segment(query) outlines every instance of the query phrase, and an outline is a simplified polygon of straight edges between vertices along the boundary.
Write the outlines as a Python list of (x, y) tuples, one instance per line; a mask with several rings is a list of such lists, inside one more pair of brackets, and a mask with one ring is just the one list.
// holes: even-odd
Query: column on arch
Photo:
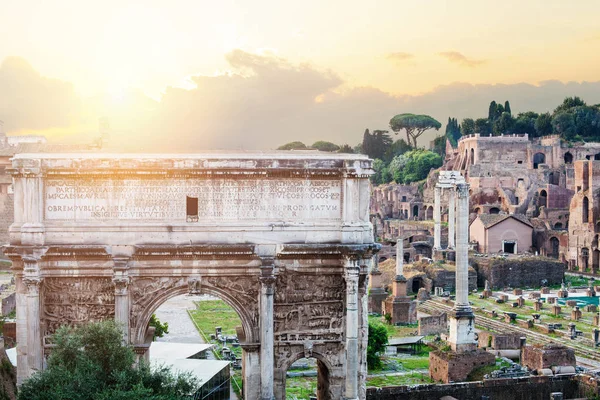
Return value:
[(27, 355), (28, 369), (24, 371), (25, 376), (19, 378), (22, 380), (43, 369), (43, 363), (44, 359), (41, 326), (40, 319), (41, 315), (40, 298), (40, 289), (43, 279), (40, 274), (39, 264), (39, 260), (35, 258), (24, 257), (24, 272), (22, 281), (27, 289), (26, 302), (27, 324), (26, 322), (27, 336)]
[(273, 316), (274, 310), (274, 288), (275, 284), (274, 269), (274, 260), (271, 258), (263, 258), (262, 261), (260, 281), (261, 285), (260, 310), (260, 360), (261, 382), (261, 400), (274, 400), (274, 320)]
[(455, 249), (455, 222), (456, 218), (455, 213), (455, 203), (456, 191), (453, 187), (449, 189), (448, 198), (448, 249)]
[(346, 372), (345, 395), (345, 400), (353, 400), (358, 399), (359, 348), (358, 343), (359, 324), (358, 305), (359, 273), (360, 269), (357, 260), (352, 257), (348, 257), (346, 261), (345, 271), (346, 289)]

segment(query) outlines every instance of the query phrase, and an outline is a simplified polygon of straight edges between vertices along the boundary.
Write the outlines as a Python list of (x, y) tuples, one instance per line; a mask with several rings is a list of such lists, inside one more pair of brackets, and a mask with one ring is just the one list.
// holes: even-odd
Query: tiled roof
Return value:
[(522, 214), (480, 214), (478, 217), (483, 224), (485, 228), (489, 228), (509, 218), (513, 218), (529, 226), (533, 227), (533, 226), (526, 216)]

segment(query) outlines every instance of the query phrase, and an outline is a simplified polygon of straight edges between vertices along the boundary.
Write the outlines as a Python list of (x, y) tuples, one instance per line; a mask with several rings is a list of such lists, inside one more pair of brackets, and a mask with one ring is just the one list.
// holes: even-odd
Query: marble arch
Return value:
[(75, 154), (23, 154), (13, 157), (14, 221), (9, 230), (10, 242), (3, 250), (12, 259), (16, 280), (18, 382), (44, 367), (49, 335), (60, 325), (115, 318), (125, 327), (124, 338), (141, 357), (147, 355), (149, 344), (144, 341), (151, 312), (170, 297), (186, 293), (210, 293), (222, 298), (238, 312), (242, 321), (243, 374), (245, 399), (285, 399), (285, 372), (291, 362), (302, 354), (315, 356), (327, 371), (326, 393), (320, 393), (320, 398), (364, 399), (366, 392), (367, 302), (368, 273), (379, 246), (373, 242), (373, 230), (369, 220), (369, 176), (373, 173), (371, 161), (366, 156), (309, 152), (276, 152), (181, 155)]

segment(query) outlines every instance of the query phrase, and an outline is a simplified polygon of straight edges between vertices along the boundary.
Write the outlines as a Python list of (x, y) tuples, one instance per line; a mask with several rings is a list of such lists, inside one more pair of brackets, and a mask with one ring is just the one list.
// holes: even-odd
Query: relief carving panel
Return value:
[(344, 324), (344, 297), (345, 283), (341, 275), (318, 275), (300, 274), (289, 270), (277, 275), (274, 304), (274, 324), (275, 340), (280, 341), (333, 340), (342, 340)]
[(61, 325), (74, 325), (87, 322), (95, 322), (114, 318), (115, 306), (115, 288), (110, 278), (45, 278), (43, 285), (42, 312), (43, 336), (52, 335)]

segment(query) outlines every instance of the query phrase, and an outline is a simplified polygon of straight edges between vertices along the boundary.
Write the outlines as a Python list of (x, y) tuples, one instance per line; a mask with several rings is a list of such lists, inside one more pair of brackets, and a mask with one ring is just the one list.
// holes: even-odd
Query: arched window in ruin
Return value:
[(412, 213), (415, 218), (419, 216), (419, 209), (418, 205), (414, 205), (412, 209)]
[(489, 213), (492, 214), (499, 214), (500, 210), (500, 209), (496, 207), (492, 207), (491, 209), (490, 207)]
[(599, 161), (600, 159), (600, 153), (598, 153), (594, 155), (594, 159), (595, 161)]
[(379, 263), (381, 263), (387, 260), (387, 258), (385, 257), (380, 257), (379, 259)]
[(560, 176), (558, 172), (551, 172), (549, 175), (549, 184), (555, 185), (559, 185)]
[(539, 202), (539, 206), (543, 206), (546, 207), (547, 205), (547, 194), (546, 190), (542, 190), (540, 191)]
[(426, 215), (426, 219), (428, 220), (433, 219), (433, 206), (429, 206), (427, 209)]
[(573, 156), (570, 152), (566, 152), (564, 155), (564, 160), (565, 164), (571, 164), (573, 161)]
[(557, 230), (562, 230), (563, 228), (563, 227), (562, 223), (558, 222), (554, 225), (554, 229)]
[(538, 169), (539, 164), (544, 164), (545, 162), (545, 154), (543, 153), (535, 153), (533, 157), (533, 167), (534, 169)]
[(582, 222), (584, 223), (588, 223), (589, 221), (589, 201), (587, 197), (585, 197), (583, 198), (582, 207)]
[(560, 245), (559, 240), (555, 237), (553, 237), (550, 239), (551, 249), (550, 257), (558, 259), (559, 255), (559, 249)]
[(410, 253), (406, 252), (405, 251), (403, 258), (404, 258), (404, 262), (408, 263), (409, 261), (410, 263)]
[(471, 148), (471, 164), (475, 164), (475, 155), (474, 150), (475, 149)]

